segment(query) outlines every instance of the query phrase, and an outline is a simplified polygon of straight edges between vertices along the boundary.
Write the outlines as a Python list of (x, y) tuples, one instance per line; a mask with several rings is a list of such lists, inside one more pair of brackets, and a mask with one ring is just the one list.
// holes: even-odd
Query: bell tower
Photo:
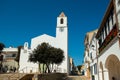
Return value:
[(61, 48), (64, 52), (65, 59), (64, 60), (59, 67), (63, 70), (60, 70), (64, 73), (69, 73), (68, 70), (69, 69), (68, 66), (68, 31), (67, 22), (67, 18), (64, 13), (63, 11), (57, 18), (57, 22), (56, 33), (56, 37), (57, 41), (56, 39), (57, 45), (55, 45), (59, 48)]
[(57, 18), (57, 22), (56, 33), (56, 37), (61, 37), (62, 38), (67, 36), (68, 35), (67, 32), (68, 34), (67, 23), (67, 18), (64, 13), (63, 11)]
[(63, 11), (59, 16), (58, 18), (57, 16), (57, 27), (67, 27), (67, 18), (64, 13)]

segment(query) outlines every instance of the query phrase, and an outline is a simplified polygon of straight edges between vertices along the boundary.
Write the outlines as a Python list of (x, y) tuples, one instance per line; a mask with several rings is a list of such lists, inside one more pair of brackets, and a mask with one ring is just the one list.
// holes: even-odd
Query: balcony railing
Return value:
[(107, 36), (102, 44), (99, 48), (99, 53), (112, 41), (117, 35), (118, 31), (117, 30), (117, 26), (115, 24), (113, 28), (111, 31), (108, 36)]

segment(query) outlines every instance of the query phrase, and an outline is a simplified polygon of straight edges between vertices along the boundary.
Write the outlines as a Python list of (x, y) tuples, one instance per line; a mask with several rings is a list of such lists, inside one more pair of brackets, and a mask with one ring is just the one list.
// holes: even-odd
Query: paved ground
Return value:
[(83, 76), (69, 76), (69, 80), (89, 80), (87, 77)]
[[(69, 78), (69, 80), (89, 80), (87, 77), (83, 76), (68, 76)], [(0, 80), (8, 80), (8, 77), (14, 74), (11, 74), (13, 73), (9, 74), (0, 74)], [(9, 78), (11, 80), (17, 80), (18, 76), (18, 74), (16, 74), (13, 76), (14, 78), (11, 77), (11, 79)], [(19, 74), (19, 76), (22, 75), (22, 74)], [(23, 74), (23, 75), (24, 75), (25, 74)]]

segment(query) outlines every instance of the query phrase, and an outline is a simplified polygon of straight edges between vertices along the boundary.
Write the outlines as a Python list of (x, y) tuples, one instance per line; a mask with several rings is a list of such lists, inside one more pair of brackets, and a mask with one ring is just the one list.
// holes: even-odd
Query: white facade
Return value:
[[(94, 34), (91, 42), (89, 42), (91, 35), (90, 37), (90, 33), (87, 33), (87, 36), (85, 38), (85, 55), (84, 59), (85, 71), (90, 65), (91, 79), (94, 80), (120, 80), (120, 0), (110, 0), (110, 3), (107, 9), (102, 21), (99, 29), (95, 37)], [(86, 77), (86, 72), (85, 75)], [(97, 67), (96, 65), (97, 63)], [(97, 68), (97, 72), (96, 70)]]
[(97, 67), (98, 63), (98, 57), (97, 59), (98, 52), (97, 54), (98, 50), (98, 43), (95, 37), (96, 35), (96, 31), (93, 35), (92, 39), (90, 43), (90, 49), (89, 47), (90, 53), (89, 51), (90, 64), (90, 65), (91, 79), (94, 80), (98, 80), (98, 65)]
[[(99, 43), (99, 47), (97, 48), (99, 48), (98, 63), (98, 80), (120, 80), (120, 31), (119, 33), (120, 29), (120, 3), (117, 2), (120, 0), (111, 0), (110, 3), (110, 4), (106, 13), (105, 13), (106, 15), (104, 17), (101, 25), (99, 29), (96, 37)], [(109, 23), (109, 26), (108, 24), (106, 29), (105, 26), (103, 27), (104, 24), (103, 23)], [(113, 15), (112, 15), (108, 14), (112, 12), (109, 11), (113, 11)], [(109, 20), (107, 22), (106, 18), (108, 18), (109, 16)], [(104, 34), (100, 34), (102, 33), (104, 32)], [(112, 22), (113, 20), (113, 24)], [(107, 36), (106, 34), (107, 32)], [(113, 16), (113, 19), (112, 17)]]
[(20, 70), (28, 66), (29, 67), (34, 67), (35, 70), (32, 71), (35, 72), (37, 71), (34, 71), (38, 69), (38, 64), (35, 64), (28, 62), (28, 57), (30, 52), (34, 50), (37, 46), (44, 42), (48, 43), (52, 46), (56, 47), (57, 48), (61, 48), (64, 52), (65, 59), (64, 60), (58, 67), (59, 68), (56, 68), (60, 70), (56, 70), (63, 73), (69, 73), (68, 58), (68, 29), (67, 22), (67, 18), (63, 12), (58, 16), (60, 17), (57, 17), (57, 22), (56, 33), (56, 37), (48, 36), (50, 35), (44, 34), (42, 35), (31, 39), (31, 50), (28, 49), (26, 53), (25, 54), (23, 49), (21, 52), (20, 59)]
[[(94, 63), (92, 63), (92, 59), (94, 59), (97, 56), (95, 54), (96, 54), (96, 50), (95, 49), (96, 49), (96, 40), (94, 40), (95, 35), (97, 33), (97, 30), (95, 30), (87, 33), (87, 32), (85, 37), (84, 44), (85, 45), (85, 53), (84, 53), (84, 69), (83, 70), (84, 72), (84, 75), (90, 79), (91, 78), (91, 71), (90, 71), (90, 66), (93, 66)], [(94, 45), (94, 50), (93, 50), (93, 45)], [(94, 61), (96, 61), (96, 59)], [(91, 64), (92, 63), (92, 64)]]
[[(32, 63), (33, 62), (28, 62), (28, 58), (30, 53), (32, 53), (32, 50), (27, 48), (26, 49), (22, 49), (21, 50), (20, 55), (19, 68), (19, 72), (21, 73), (25, 73), (38, 72), (38, 64)], [(24, 43), (24, 48), (25, 48), (25, 44)]]
[[(119, 60), (120, 61), (120, 47), (119, 47), (119, 42), (117, 38), (115, 39), (115, 41), (113, 42), (114, 43), (112, 46), (110, 46), (110, 48), (107, 49), (102, 55), (100, 56), (98, 61), (100, 61), (98, 62), (99, 63), (98, 66), (99, 66), (99, 80), (103, 80), (104, 77), (104, 80), (112, 80), (112, 77), (115, 77), (116, 78), (116, 80), (119, 80), (120, 79), (120, 77), (119, 77), (120, 73), (118, 73), (118, 72), (120, 72), (120, 65), (117, 64), (120, 64)], [(110, 67), (112, 67), (114, 65), (114, 68), (111, 69), (112, 70), (109, 74), (108, 69), (110, 69)], [(118, 72), (116, 72), (116, 70), (114, 68), (116, 68), (118, 70)], [(109, 64), (112, 63), (113, 65)], [(114, 59), (117, 59), (114, 61)], [(118, 66), (115, 66), (115, 65), (118, 65)], [(113, 75), (110, 75), (110, 74), (113, 74)], [(117, 73), (118, 75), (115, 74)], [(103, 75), (105, 75), (103, 76)], [(110, 43), (111, 44), (111, 43)], [(110, 78), (110, 79), (109, 79)]]

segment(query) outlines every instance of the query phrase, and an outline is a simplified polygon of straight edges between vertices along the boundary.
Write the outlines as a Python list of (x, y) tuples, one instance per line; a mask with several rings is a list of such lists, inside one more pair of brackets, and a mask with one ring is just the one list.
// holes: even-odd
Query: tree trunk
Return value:
[(39, 67), (39, 71), (41, 74), (41, 70), (40, 63), (38, 63)]
[(49, 64), (46, 64), (47, 70), (48, 68), (48, 73), (50, 73)]
[(43, 73), (45, 73), (44, 69), (44, 65), (45, 65), (43, 62)]
[(53, 71), (53, 66), (54, 64), (52, 62), (52, 70), (50, 71)]

